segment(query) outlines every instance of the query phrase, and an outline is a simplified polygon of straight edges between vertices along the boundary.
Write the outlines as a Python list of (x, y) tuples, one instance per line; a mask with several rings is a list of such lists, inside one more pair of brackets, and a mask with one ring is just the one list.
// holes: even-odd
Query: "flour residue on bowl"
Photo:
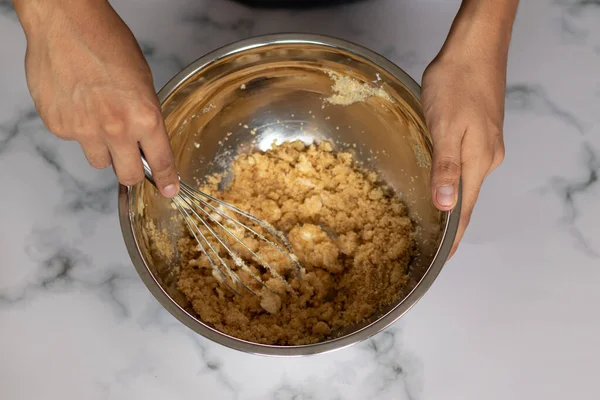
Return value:
[(414, 150), (417, 161), (418, 166), (421, 168), (429, 168), (431, 167), (431, 163), (427, 154), (428, 153), (425, 153), (420, 144), (415, 144), (414, 146)]
[(365, 82), (362, 82), (354, 78), (337, 74), (329, 70), (328, 73), (333, 82), (331, 90), (333, 94), (325, 99), (326, 102), (335, 105), (340, 105), (345, 106), (364, 101), (372, 97), (377, 97), (393, 103), (394, 101), (386, 91), (380, 87), (375, 87)]

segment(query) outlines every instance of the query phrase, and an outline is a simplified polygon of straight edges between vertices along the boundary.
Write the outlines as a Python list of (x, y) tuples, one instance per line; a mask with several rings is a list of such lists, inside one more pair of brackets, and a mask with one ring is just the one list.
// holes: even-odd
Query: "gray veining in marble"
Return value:
[[(254, 357), (225, 349), (194, 334), (174, 320), (149, 294), (132, 267), (122, 241), (116, 213), (116, 181), (111, 172), (90, 169), (77, 143), (59, 141), (48, 133), (35, 112), (26, 87), (23, 66), (25, 40), (9, 0), (0, 0), (0, 88), (0, 183), (4, 193), (0, 216), (0, 397), (7, 400), (54, 399), (116, 400), (120, 399), (317, 400), (385, 399), (410, 400), (599, 399), (597, 380), (600, 363), (600, 114), (600, 2), (589, 0), (523, 0), (515, 26), (509, 64), (505, 133), (507, 161), (486, 180), (470, 228), (457, 255), (450, 261), (426, 297), (398, 323), (366, 343), (327, 355), (289, 360)], [(248, 36), (281, 31), (305, 31), (339, 36), (363, 44), (390, 58), (417, 79), (442, 44), (459, 0), (380, 0), (333, 9), (304, 12), (251, 10), (224, 0), (114, 0), (113, 4), (133, 30), (153, 71), (157, 88), (190, 62), (214, 48)]]

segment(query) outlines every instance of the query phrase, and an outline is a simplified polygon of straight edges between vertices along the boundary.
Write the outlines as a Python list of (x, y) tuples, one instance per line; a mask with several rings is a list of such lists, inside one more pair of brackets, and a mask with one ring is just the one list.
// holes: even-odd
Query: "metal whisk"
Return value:
[[(180, 191), (178, 195), (171, 199), (183, 218), (190, 232), (197, 242), (201, 251), (207, 258), (211, 266), (215, 278), (224, 284), (235, 293), (239, 294), (238, 289), (228, 282), (227, 277), (234, 283), (241, 286), (255, 295), (259, 295), (255, 291), (243, 282), (235, 271), (227, 263), (207, 238), (207, 234), (213, 236), (229, 255), (237, 268), (243, 270), (264, 287), (272, 292), (276, 292), (267, 285), (261, 277), (249, 268), (247, 264), (215, 230), (216, 225), (236, 242), (249, 252), (257, 263), (265, 268), (276, 278), (283, 282), (287, 290), (294, 292), (287, 280), (282, 276), (267, 262), (257, 254), (221, 221), (228, 221), (231, 227), (239, 227), (249, 232), (256, 238), (265, 242), (289, 259), (296, 270), (298, 277), (301, 277), (302, 268), (293, 252), (292, 247), (284, 234), (265, 221), (258, 218), (249, 213), (194, 188), (180, 180)], [(241, 216), (263, 228), (279, 242), (267, 239), (264, 235), (235, 218), (235, 215)], [(142, 152), (142, 162), (146, 179), (156, 186), (151, 169), (145, 157)], [(231, 215), (223, 210), (231, 211)], [(205, 229), (206, 233), (202, 231), (201, 227)]]

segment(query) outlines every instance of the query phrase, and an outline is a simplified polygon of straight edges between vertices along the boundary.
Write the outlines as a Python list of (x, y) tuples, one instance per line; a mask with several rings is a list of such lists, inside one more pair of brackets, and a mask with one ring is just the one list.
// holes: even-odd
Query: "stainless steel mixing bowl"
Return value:
[[(132, 187), (119, 187), (119, 215), (124, 239), (135, 268), (151, 292), (173, 316), (199, 334), (228, 347), (256, 354), (283, 356), (296, 356), (327, 352), (359, 342), (381, 331), (406, 313), (429, 288), (447, 259), (458, 226), (459, 210), (448, 213), (438, 211), (432, 203), (429, 185), (431, 158), (430, 138), (424, 124), (419, 99), (419, 87), (410, 77), (394, 64), (369, 50), (338, 39), (302, 34), (258, 37), (219, 49), (197, 60), (172, 79), (158, 94), (181, 178), (189, 182), (196, 182), (213, 173), (226, 171), (235, 156), (252, 148), (267, 149), (272, 143), (298, 139), (307, 142), (329, 140), (339, 149), (353, 149), (358, 160), (380, 172), (382, 176), (404, 199), (417, 226), (418, 251), (410, 266), (412, 278), (397, 302), (373, 315), (369, 320), (338, 333), (336, 338), (316, 344), (303, 346), (274, 346), (251, 343), (223, 334), (200, 320), (177, 287), (176, 254), (173, 262), (168, 262), (152, 249), (152, 242), (145, 228), (149, 219), (160, 229), (168, 228), (174, 249), (176, 240), (184, 234), (183, 227), (171, 218), (176, 212), (148, 181)], [(349, 105), (332, 105), (323, 100), (333, 93), (330, 72), (384, 89), (389, 96), (377, 96)]]

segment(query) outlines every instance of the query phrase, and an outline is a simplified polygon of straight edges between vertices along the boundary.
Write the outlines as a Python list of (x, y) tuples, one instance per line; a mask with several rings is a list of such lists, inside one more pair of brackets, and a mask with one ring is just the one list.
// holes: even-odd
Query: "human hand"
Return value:
[(457, 235), (449, 257), (454, 254), (471, 218), (483, 181), (504, 159), (503, 129), (506, 65), (506, 57), (491, 55), (484, 51), (478, 52), (478, 45), (464, 41), (457, 47), (446, 47), (424, 72), (422, 83), (422, 103), (427, 126), (431, 133), (434, 148), (431, 181), (432, 195), (436, 206), (443, 211), (452, 210), (456, 205), (458, 196), (459, 184), (462, 180), (462, 194), (461, 215)]
[(168, 137), (164, 125), (150, 70), (132, 33), (106, 0), (60, 0), (54, 1), (14, 0), (15, 8), (27, 35), (26, 67), (27, 83), (37, 109), (46, 127), (58, 137), (79, 142), (89, 163), (96, 168), (106, 168), (112, 164), (119, 181), (125, 185), (134, 185), (144, 178), (139, 147), (143, 150), (153, 173), (154, 179), (161, 193), (170, 198), (179, 192), (179, 182)]

